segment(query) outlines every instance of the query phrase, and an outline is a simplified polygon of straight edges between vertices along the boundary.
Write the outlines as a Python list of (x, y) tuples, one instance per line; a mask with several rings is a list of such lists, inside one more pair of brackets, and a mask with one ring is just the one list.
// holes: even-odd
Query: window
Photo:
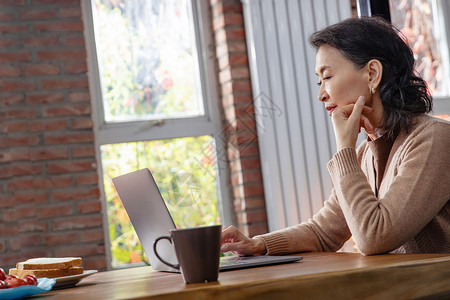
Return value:
[(425, 0), (421, 1), (405, 0), (390, 0), (391, 8), (391, 19), (393, 24), (402, 31), (407, 38), (408, 42), (414, 53), (416, 61), (416, 69), (422, 77), (426, 80), (434, 98), (434, 113), (440, 115), (444, 118), (448, 118), (450, 111), (450, 68), (448, 39), (450, 32), (447, 30), (450, 18), (450, 7), (448, 1), (436, 0)]
[(208, 7), (206, 1), (176, 0), (91, 0), (91, 6), (84, 6), (87, 40), (93, 42), (87, 45), (91, 73), (90, 78), (98, 158), (101, 163), (99, 170), (103, 177), (103, 186), (107, 219), (107, 226), (111, 266), (118, 267), (131, 263), (145, 261), (145, 255), (112, 184), (110, 178), (142, 168), (150, 168), (176, 224), (180, 227), (187, 227), (228, 222), (230, 215), (226, 205), (221, 205), (221, 199), (228, 199), (224, 183), (226, 167), (223, 158), (223, 142), (220, 138), (221, 122), (216, 98), (214, 65), (207, 52), (209, 43)]

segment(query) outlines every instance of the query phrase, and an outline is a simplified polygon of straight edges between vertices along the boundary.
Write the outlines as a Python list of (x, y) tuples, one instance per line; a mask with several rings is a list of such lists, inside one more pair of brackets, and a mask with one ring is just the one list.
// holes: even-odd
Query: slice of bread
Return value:
[(53, 278), (74, 275), (84, 274), (83, 273), (83, 268), (81, 267), (69, 267), (71, 268), (57, 269), (37, 269), (33, 270), (27, 269), (22, 269), (13, 268), (9, 270), (9, 275), (15, 275), (21, 278), (27, 275), (34, 275), (38, 278), (44, 278), (42, 277)]
[(51, 258), (44, 257), (40, 258), (36, 258), (25, 260), (27, 261), (17, 263), (16, 268), (19, 270), (38, 270), (59, 269), (66, 269), (77, 266), (81, 265), (82, 259), (79, 257), (73, 257)]

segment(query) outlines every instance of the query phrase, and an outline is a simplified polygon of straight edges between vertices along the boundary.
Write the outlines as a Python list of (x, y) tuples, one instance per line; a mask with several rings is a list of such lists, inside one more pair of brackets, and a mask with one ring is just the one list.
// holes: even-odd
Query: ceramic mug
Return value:
[[(153, 244), (154, 253), (161, 262), (171, 267), (181, 271), (185, 283), (196, 283), (217, 281), (219, 272), (220, 246), (222, 225), (213, 225), (211, 226), (206, 226), (182, 229), (176, 229), (170, 230), (170, 236), (161, 236), (156, 239)], [(178, 264), (172, 264), (164, 260), (157, 252), (157, 244), (161, 239), (165, 239), (173, 243), (178, 262)]]

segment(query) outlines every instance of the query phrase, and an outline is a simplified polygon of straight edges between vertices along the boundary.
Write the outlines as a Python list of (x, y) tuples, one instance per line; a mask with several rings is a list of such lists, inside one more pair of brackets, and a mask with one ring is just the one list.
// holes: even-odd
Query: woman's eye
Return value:
[[(326, 76), (328, 77), (324, 77), (323, 80), (324, 81), (329, 79), (333, 76)], [(319, 86), (323, 85), (322, 84), (322, 81), (320, 81), (316, 84)]]

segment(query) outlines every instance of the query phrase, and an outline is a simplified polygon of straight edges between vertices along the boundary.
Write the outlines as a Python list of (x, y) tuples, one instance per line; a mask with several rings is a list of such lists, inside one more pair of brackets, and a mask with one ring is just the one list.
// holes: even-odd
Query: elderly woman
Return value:
[[(424, 80), (415, 74), (413, 53), (393, 26), (379, 18), (351, 18), (314, 33), (310, 38), (310, 42), (316, 49), (316, 72), (320, 87), (318, 97), (328, 111), (333, 123), (337, 147), (337, 151), (327, 166), (333, 182), (334, 187), (329, 198), (321, 209), (307, 222), (252, 238), (248, 238), (232, 226), (224, 228), (222, 235), (222, 252), (231, 251), (239, 255), (285, 254), (312, 251), (337, 251), (352, 235), (360, 252), (367, 255), (391, 252), (404, 253), (450, 253), (450, 123), (426, 115), (432, 109), (432, 100)], [(361, 128), (367, 133), (367, 139), (356, 149), (356, 141)]]

